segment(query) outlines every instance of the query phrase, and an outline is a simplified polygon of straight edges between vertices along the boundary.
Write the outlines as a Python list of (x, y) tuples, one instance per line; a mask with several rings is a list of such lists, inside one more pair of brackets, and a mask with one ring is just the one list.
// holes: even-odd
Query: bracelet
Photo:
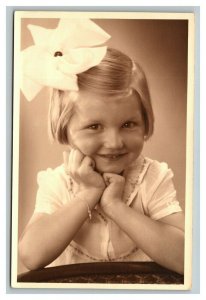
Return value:
[(85, 201), (81, 200), (87, 205), (87, 210), (90, 221), (92, 218), (92, 213), (90, 209), (89, 204), (88, 205), (87, 201), (83, 200)]
[(85, 203), (87, 207), (87, 210), (90, 221), (92, 218), (92, 213), (89, 205), (87, 201), (82, 199), (77, 196), (76, 195), (73, 191), (73, 182), (71, 178), (72, 177), (69, 177), (69, 181), (70, 185), (69, 186), (69, 190), (74, 197), (75, 198), (79, 199), (80, 201)]
[(77, 196), (78, 200), (79, 200), (85, 204), (86, 204), (87, 208), (88, 215), (90, 220), (92, 219), (92, 213), (89, 205), (87, 201), (85, 200), (83, 200), (78, 197)]

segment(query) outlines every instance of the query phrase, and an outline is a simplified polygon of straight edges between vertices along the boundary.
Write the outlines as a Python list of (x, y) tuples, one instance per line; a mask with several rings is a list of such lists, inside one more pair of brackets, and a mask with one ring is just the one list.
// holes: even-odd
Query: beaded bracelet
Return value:
[(86, 204), (87, 208), (88, 215), (90, 220), (92, 219), (92, 213), (90, 209), (89, 204), (88, 205), (87, 201), (83, 200), (80, 200)]
[(75, 198), (76, 198), (80, 201), (85, 203), (87, 207), (87, 210), (90, 221), (92, 218), (92, 213), (89, 205), (87, 201), (82, 199), (75, 195), (74, 191), (73, 190), (73, 182), (70, 176), (69, 179), (69, 185), (70, 183), (69, 188), (69, 190), (74, 197)]
[(84, 203), (85, 205), (86, 203), (88, 215), (90, 220), (92, 219), (92, 213), (89, 205), (87, 201), (85, 200), (83, 200), (78, 197), (75, 197), (79, 199), (78, 200)]

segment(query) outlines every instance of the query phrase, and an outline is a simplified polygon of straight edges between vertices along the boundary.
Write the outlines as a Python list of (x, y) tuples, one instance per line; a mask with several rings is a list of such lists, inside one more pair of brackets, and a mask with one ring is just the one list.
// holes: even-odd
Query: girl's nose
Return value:
[(105, 132), (104, 141), (104, 145), (106, 148), (113, 149), (121, 149), (123, 146), (124, 145), (122, 137), (120, 133), (116, 130), (108, 130)]

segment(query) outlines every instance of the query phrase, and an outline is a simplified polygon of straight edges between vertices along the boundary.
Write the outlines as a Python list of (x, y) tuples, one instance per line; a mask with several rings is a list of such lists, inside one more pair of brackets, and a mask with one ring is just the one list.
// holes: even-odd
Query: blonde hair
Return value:
[[(95, 66), (84, 72), (77, 75), (79, 91), (85, 91), (98, 94), (99, 95), (104, 95), (109, 97), (121, 95), (123, 96), (132, 91), (137, 94), (137, 99), (139, 99), (141, 104), (142, 112), (145, 124), (145, 134), (147, 139), (153, 134), (154, 124), (154, 118), (150, 95), (146, 77), (142, 69), (139, 64), (135, 63), (126, 55), (118, 50), (109, 47), (105, 56), (99, 65)], [(68, 124), (73, 112), (75, 98), (77, 97), (77, 93), (73, 92), (56, 90), (54, 89), (51, 95), (49, 113), (49, 131), (52, 138), (62, 144), (68, 144), (67, 130)]]

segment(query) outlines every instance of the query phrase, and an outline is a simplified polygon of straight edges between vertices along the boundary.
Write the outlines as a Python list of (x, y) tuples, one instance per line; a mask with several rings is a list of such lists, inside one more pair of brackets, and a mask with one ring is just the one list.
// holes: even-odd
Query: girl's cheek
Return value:
[(80, 151), (84, 154), (90, 156), (94, 155), (95, 154), (96, 154), (98, 149), (97, 144), (92, 144), (88, 142), (83, 143), (83, 141), (79, 146)]
[(127, 144), (128, 146), (127, 148), (132, 152), (137, 154), (135, 155), (139, 155), (142, 151), (144, 146), (144, 138), (142, 137), (138, 137), (140, 138), (135, 138), (130, 141), (131, 142)]
[(97, 139), (95, 142), (93, 139), (89, 139), (88, 137), (76, 136), (76, 137), (74, 136), (71, 140), (70, 144), (72, 145), (70, 146), (77, 148), (84, 154), (90, 156), (96, 153), (97, 152), (99, 147)]
[(143, 134), (140, 134), (136, 133), (138, 134), (133, 134), (128, 136), (124, 138), (124, 141), (125, 145), (129, 146), (127, 147), (135, 148), (140, 146), (141, 147), (144, 143), (144, 138)]

